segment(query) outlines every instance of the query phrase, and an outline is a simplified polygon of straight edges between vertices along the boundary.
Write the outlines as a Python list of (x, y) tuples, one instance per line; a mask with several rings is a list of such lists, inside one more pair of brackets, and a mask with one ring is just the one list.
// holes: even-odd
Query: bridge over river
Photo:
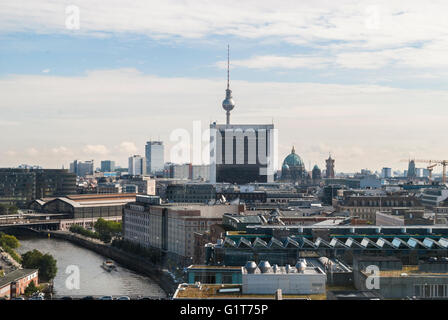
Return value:
[(31, 213), (18, 213), (20, 214), (6, 215), (0, 215), (0, 230), (13, 227), (28, 227), (39, 230), (54, 230), (58, 229), (62, 218), (66, 218), (66, 214), (53, 214)]

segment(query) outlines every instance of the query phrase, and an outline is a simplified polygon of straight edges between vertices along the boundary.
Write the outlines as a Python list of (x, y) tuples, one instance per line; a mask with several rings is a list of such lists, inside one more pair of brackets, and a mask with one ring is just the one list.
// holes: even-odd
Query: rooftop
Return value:
[(0, 278), (0, 288), (10, 283), (20, 279), (33, 273), (39, 271), (36, 269), (18, 269), (8, 273), (4, 276)]
[[(198, 285), (190, 284), (180, 284), (173, 298), (176, 299), (275, 299), (275, 293), (266, 295), (256, 294), (241, 294), (242, 286), (240, 285), (222, 285), (202, 284)], [(326, 294), (306, 295), (287, 295), (283, 294), (283, 299), (312, 300), (326, 300)], [(239, 292), (219, 292), (220, 289), (239, 289)]]
[[(417, 265), (405, 265), (407, 266), (403, 266), (401, 270), (388, 270), (380, 271), (379, 277), (414, 277), (429, 276), (427, 277), (434, 276), (442, 276), (447, 277), (448, 273), (427, 272), (421, 271)], [(371, 273), (370, 273), (362, 272), (367, 275), (371, 275)]]

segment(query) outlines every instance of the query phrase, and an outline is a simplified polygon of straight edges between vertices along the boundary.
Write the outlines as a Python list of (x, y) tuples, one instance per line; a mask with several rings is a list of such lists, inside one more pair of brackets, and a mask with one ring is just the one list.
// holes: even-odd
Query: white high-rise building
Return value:
[(146, 171), (146, 163), (145, 158), (140, 156), (141, 155), (133, 155), (133, 156), (129, 158), (128, 173), (130, 175), (134, 176), (138, 176), (145, 175)]
[(162, 172), (164, 168), (164, 146), (162, 141), (148, 141), (145, 146), (146, 168), (146, 174), (154, 174), (158, 172)]

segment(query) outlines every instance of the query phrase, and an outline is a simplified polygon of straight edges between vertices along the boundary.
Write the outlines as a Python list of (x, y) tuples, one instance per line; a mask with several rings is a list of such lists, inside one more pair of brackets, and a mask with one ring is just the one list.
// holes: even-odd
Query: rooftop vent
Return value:
[(298, 272), (303, 273), (305, 271), (307, 264), (306, 265), (306, 260), (304, 259), (299, 259), (296, 264), (295, 267), (297, 268)]
[(248, 261), (245, 266), (246, 269), (248, 273), (252, 274), (253, 273), (254, 273), (257, 268), (257, 266), (255, 262), (253, 261)]
[(267, 261), (261, 261), (258, 266), (258, 267), (262, 273), (267, 273), (271, 271), (272, 271), (272, 269), (270, 263)]

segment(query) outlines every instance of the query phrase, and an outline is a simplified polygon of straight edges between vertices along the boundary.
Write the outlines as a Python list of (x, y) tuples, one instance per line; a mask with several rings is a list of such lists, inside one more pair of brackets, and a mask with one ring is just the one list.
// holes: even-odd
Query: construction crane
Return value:
[(437, 166), (437, 163), (433, 163), (435, 164), (431, 164), (427, 166), (427, 169), (429, 173), (428, 178), (429, 182), (433, 181), (432, 180), (432, 172), (434, 167)]
[[(424, 163), (428, 163), (427, 169), (429, 170), (429, 180), (431, 180), (432, 176), (432, 171), (434, 167), (438, 165), (442, 165), (443, 168), (442, 173), (442, 183), (446, 183), (446, 168), (448, 164), (448, 160), (427, 160), (415, 159), (412, 161), (417, 162)], [(408, 162), (413, 160), (401, 160), (403, 161), (407, 161)]]

